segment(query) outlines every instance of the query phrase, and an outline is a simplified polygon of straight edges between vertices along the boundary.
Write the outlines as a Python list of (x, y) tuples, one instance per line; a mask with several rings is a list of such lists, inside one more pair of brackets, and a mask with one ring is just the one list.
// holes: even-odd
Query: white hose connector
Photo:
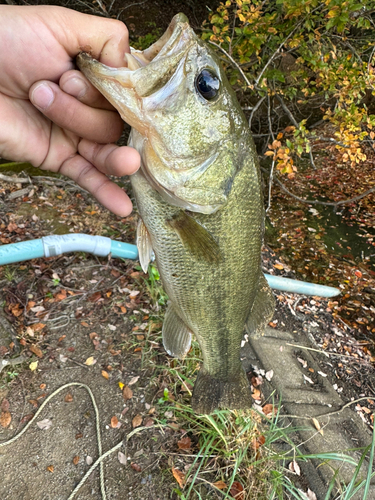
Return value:
[(56, 256), (68, 252), (82, 251), (103, 257), (107, 256), (111, 251), (111, 238), (100, 236), (95, 236), (79, 233), (72, 233), (74, 234), (58, 235), (52, 235), (42, 238), (45, 256), (50, 257)]

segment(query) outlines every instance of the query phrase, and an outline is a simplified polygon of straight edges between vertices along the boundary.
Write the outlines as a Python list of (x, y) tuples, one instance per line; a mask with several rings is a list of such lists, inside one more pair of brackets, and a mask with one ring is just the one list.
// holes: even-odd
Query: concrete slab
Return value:
[[(306, 337), (301, 344), (301, 337), (295, 338), (293, 334), (273, 329), (267, 329), (264, 336), (257, 338), (250, 338), (243, 348), (241, 355), (246, 369), (256, 366), (266, 371), (273, 370), (274, 373), (270, 384), (265, 384), (265, 393), (276, 391), (286, 419), (298, 430), (293, 437), (293, 441), (305, 454), (314, 455), (325, 452), (341, 452), (351, 456), (358, 462), (361, 455), (361, 451), (352, 451), (356, 448), (363, 448), (371, 443), (372, 434), (357, 414), (349, 407), (343, 408), (344, 403), (320, 368), (319, 361), (324, 354), (314, 352), (314, 348)], [(347, 463), (333, 461), (326, 463), (319, 458), (301, 467), (310, 482), (310, 487), (319, 500), (324, 499), (335, 468), (340, 468), (340, 478), (348, 484), (352, 479), (355, 466)], [(369, 493), (368, 499), (375, 499), (375, 481)], [(318, 432), (313, 422), (312, 417), (317, 419), (323, 432)], [(367, 469), (366, 462), (360, 475), (364, 479)], [(354, 499), (362, 500), (362, 493), (359, 493)]]

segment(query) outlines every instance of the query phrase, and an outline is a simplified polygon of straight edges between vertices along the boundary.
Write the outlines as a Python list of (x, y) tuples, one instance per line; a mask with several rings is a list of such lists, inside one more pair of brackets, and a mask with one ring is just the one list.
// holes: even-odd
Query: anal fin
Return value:
[(245, 327), (247, 333), (253, 335), (262, 335), (266, 326), (273, 316), (275, 307), (275, 299), (272, 291), (263, 273), (262, 272), (259, 281), (258, 291), (249, 315), (246, 322)]
[(136, 240), (139, 256), (140, 263), (143, 271), (147, 274), (148, 266), (152, 258), (152, 251), (153, 253), (151, 238), (147, 229), (142, 219), (139, 217), (137, 229), (137, 235)]
[(175, 311), (171, 303), (166, 312), (164, 322), (163, 321), (162, 334), (163, 344), (167, 353), (173, 357), (182, 358), (186, 355), (190, 348), (191, 344), (191, 332)]

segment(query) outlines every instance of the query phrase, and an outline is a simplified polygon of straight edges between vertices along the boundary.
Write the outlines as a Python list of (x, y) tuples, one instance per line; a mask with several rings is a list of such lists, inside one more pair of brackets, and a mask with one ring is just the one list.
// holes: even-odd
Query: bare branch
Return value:
[(209, 41), (209, 43), (215, 46), (224, 53), (236, 68), (240, 73), (246, 83), (249, 87), (252, 87), (252, 85), (239, 65), (232, 57), (227, 51), (218, 44), (214, 43), (216, 42)]
[(257, 103), (253, 108), (249, 119), (249, 127), (251, 130), (252, 120), (255, 113), (259, 108), (266, 98), (266, 96), (263, 96)]

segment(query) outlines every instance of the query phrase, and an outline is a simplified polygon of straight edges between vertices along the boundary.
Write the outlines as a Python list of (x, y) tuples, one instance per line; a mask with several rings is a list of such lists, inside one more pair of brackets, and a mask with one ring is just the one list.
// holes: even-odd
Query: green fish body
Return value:
[(193, 390), (192, 407), (198, 413), (210, 413), (217, 408), (249, 408), (252, 404), (249, 382), (239, 360), (244, 328), (251, 334), (261, 332), (272, 316), (274, 308), (273, 296), (261, 270), (261, 248), (263, 237), (264, 213), (257, 155), (246, 120), (216, 56), (207, 45), (195, 35), (184, 15), (180, 14), (173, 19), (167, 31), (158, 42), (144, 52), (134, 51), (127, 58), (127, 68), (108, 68), (84, 53), (79, 56), (78, 65), (88, 78), (120, 112), (123, 118), (133, 127), (129, 143), (141, 153), (142, 167), (131, 179), (140, 216), (137, 241), (142, 267), (146, 271), (153, 251), (169, 302), (163, 326), (163, 342), (167, 353), (182, 358), (190, 348), (192, 333), (197, 338), (204, 358)]

